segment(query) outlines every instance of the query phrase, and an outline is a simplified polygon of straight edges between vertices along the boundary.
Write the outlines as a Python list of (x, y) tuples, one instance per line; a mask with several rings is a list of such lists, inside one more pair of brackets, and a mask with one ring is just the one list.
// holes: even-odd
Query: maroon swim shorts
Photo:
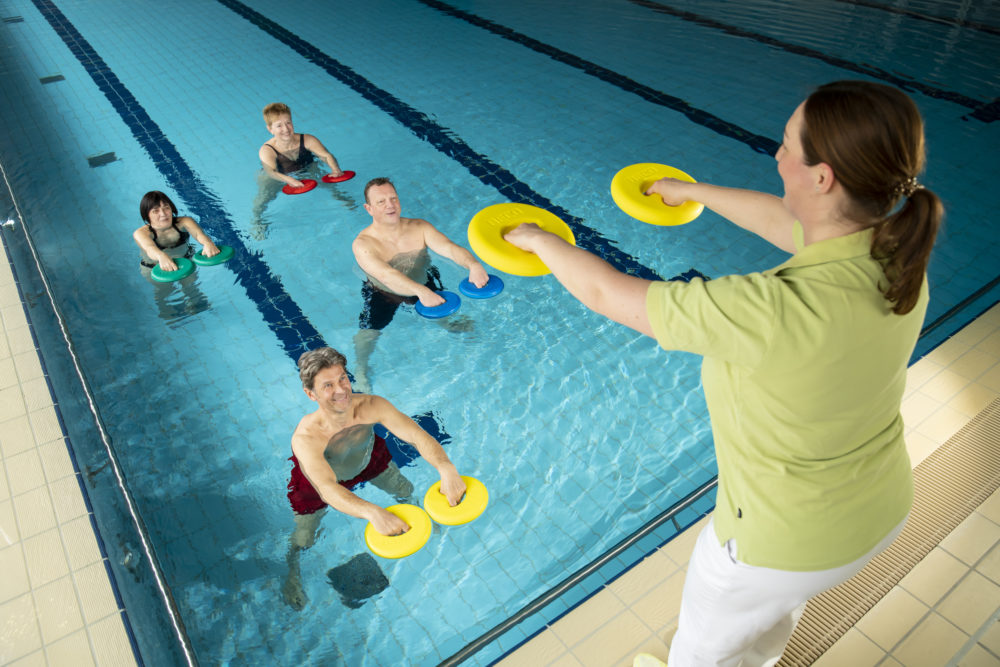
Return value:
[[(293, 510), (300, 515), (311, 514), (326, 506), (326, 504), (301, 470), (295, 455), (287, 459), (293, 462), (290, 480), (287, 487), (289, 490), (287, 495)], [(352, 489), (362, 482), (371, 480), (386, 470), (391, 460), (391, 455), (383, 438), (375, 435), (373, 448), (368, 465), (355, 478), (338, 482), (348, 489)]]

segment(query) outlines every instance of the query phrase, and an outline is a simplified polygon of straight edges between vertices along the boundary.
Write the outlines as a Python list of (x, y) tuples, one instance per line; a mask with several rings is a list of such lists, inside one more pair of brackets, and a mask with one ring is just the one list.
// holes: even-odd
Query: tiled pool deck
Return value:
[[(12, 272), (5, 258), (0, 265), (0, 463), (0, 664), (21, 667), (40, 665), (135, 665), (133, 651), (77, 479)], [(819, 665), (938, 667), (945, 664), (1000, 667), (1000, 494), (996, 492), (932, 551), (897, 586), (818, 661)], [(629, 666), (635, 653), (643, 651), (665, 658), (669, 639), (675, 628), (684, 575), (699, 524), (657, 551), (500, 662), (501, 666)], [(1000, 305), (994, 307), (909, 369), (903, 413), (907, 426), (907, 445), (915, 466), (1000, 395)]]

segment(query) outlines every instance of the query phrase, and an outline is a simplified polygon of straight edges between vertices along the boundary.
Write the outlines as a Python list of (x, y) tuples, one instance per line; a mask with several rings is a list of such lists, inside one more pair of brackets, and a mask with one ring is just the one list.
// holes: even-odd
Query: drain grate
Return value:
[(19, 16), (13, 16), (9, 17), (5, 17), (1, 20), (5, 23), (19, 23), (24, 21), (23, 17)]
[(52, 75), (40, 78), (40, 82), (43, 84), (47, 84), (65, 80), (64, 76), (60, 74)]
[(90, 167), (95, 168), (117, 161), (117, 158), (114, 152), (110, 152), (91, 156), (87, 158)]
[(1000, 399), (997, 399), (914, 469), (915, 494), (911, 514), (900, 536), (887, 550), (875, 558), (857, 575), (843, 584), (812, 599), (787, 646), (778, 667), (795, 667), (811, 665), (897, 584), (905, 575), (1000, 486)]

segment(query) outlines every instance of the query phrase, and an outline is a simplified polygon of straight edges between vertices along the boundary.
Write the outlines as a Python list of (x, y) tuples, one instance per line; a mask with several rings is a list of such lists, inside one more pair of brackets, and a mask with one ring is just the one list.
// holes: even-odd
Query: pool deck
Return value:
[[(10, 266), (0, 260), (0, 463), (0, 664), (21, 667), (40, 665), (136, 665), (133, 651), (77, 479)], [(1000, 666), (1000, 490), (971, 514), (815, 664), (822, 665), (933, 667), (943, 665)], [(637, 652), (648, 652), (665, 659), (670, 638), (675, 629), (684, 573), (700, 524), (664, 546), (500, 662), (500, 666), (628, 666)], [(903, 410), (908, 448), (914, 467), (1000, 395), (1000, 305), (995, 306), (910, 368)]]

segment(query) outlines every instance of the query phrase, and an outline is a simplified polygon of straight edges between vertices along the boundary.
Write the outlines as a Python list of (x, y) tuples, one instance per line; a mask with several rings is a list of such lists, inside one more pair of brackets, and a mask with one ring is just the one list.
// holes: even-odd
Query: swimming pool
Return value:
[[(325, 341), (353, 358), (361, 282), (348, 245), (367, 218), (360, 206), (362, 183), (379, 174), (394, 178), (406, 214), (427, 218), (458, 242), (472, 213), (499, 201), (525, 201), (550, 208), (573, 226), (579, 242), (633, 272), (670, 278), (694, 269), (707, 277), (776, 265), (784, 256), (706, 213), (696, 224), (666, 230), (636, 223), (615, 209), (606, 188), (622, 165), (648, 160), (676, 164), (702, 180), (774, 190), (780, 187), (770, 155), (789, 112), (817, 82), (866, 74), (907, 86), (928, 118), (930, 168), (926, 181), (949, 205), (949, 218), (931, 266), (933, 299), (927, 323), (940, 322), (920, 344), (924, 352), (997, 299), (996, 232), (988, 227), (997, 136), (996, 9), (944, 24), (854, 3), (825, 3), (806, 12), (790, 3), (758, 2), (734, 10), (726, 3), (384, 3), (288, 6), (275, 2), (89, 3), (18, 0), (3, 3), (4, 26), (4, 97), (14, 99), (0, 156), (24, 226), (3, 229), (38, 326), (51, 375), (71, 374), (31, 265), (24, 229), (30, 234), (112, 444), (198, 659), (206, 663), (313, 662), (434, 664), (446, 659), (714, 477), (714, 465), (695, 357), (657, 350), (654, 344), (582, 310), (550, 279), (509, 278), (507, 291), (494, 301), (462, 305), (475, 331), (455, 334), (402, 310), (378, 342), (372, 361), (373, 388), (441, 434), (460, 471), (485, 479), (492, 495), (489, 512), (469, 526), (441, 529), (417, 556), (378, 564), (391, 586), (351, 609), (329, 585), (326, 573), (364, 551), (361, 522), (327, 515), (320, 538), (301, 560), (310, 605), (301, 613), (282, 606), (279, 595), (291, 518), (284, 496), (291, 429), (311, 405), (301, 393), (292, 359)], [(114, 485), (100, 445), (68, 381), (56, 389), (114, 561), (144, 657), (152, 665), (178, 657), (157, 632), (162, 617), (139, 544), (113, 505)], [(141, 194), (163, 188), (216, 239), (237, 247), (239, 256), (225, 267), (197, 271), (196, 294), (157, 298), (137, 269), (132, 239)], [(291, 105), (298, 130), (317, 134), (358, 179), (296, 197), (278, 196), (254, 225), (256, 149), (267, 136), (258, 112), (275, 99)], [(470, 658), (485, 665), (532, 632), (527, 621)], [(427, 465), (403, 468), (420, 491), (434, 481)], [(462, 274), (441, 262), (445, 283), (453, 288)], [(364, 487), (361, 496), (387, 505), (385, 493)], [(942, 45), (934, 59), (922, 56), (928, 38)], [(627, 563), (617, 561), (600, 573), (606, 580)]]

